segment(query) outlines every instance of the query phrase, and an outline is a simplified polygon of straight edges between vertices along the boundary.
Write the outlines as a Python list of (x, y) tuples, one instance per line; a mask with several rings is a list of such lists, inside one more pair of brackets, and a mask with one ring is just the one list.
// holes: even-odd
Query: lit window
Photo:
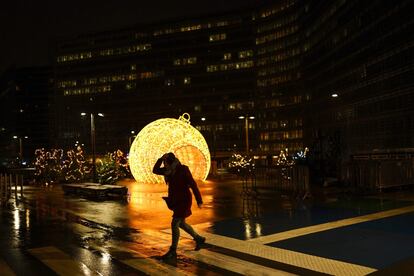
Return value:
[(175, 83), (176, 82), (172, 79), (166, 79), (165, 81), (165, 85), (168, 86), (173, 86)]
[(131, 71), (135, 71), (136, 70), (136, 66), (137, 65), (133, 64), (131, 66)]
[(184, 77), (184, 81), (183, 79), (184, 84), (188, 85), (189, 84), (191, 83), (191, 78), (189, 77)]
[(209, 37), (209, 41), (211, 42), (225, 40), (226, 38), (226, 33), (220, 33), (222, 34), (218, 34), (210, 35)]
[(232, 55), (230, 54), (232, 53), (225, 53), (223, 56), (223, 60), (230, 60)]
[(245, 58), (252, 57), (253, 55), (253, 51), (251, 50), (246, 50), (244, 51), (240, 51), (238, 54), (239, 58)]

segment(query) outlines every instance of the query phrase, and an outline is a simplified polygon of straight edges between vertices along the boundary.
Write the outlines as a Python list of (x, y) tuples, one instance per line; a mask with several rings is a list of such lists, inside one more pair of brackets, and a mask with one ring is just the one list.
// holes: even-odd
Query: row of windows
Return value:
[(58, 63), (71, 61), (76, 60), (80, 60), (92, 58), (92, 52), (84, 52), (80, 53), (72, 54), (68, 55), (60, 56), (57, 57), (57, 61)]
[(138, 44), (140, 45), (136, 45), (116, 48), (111, 48), (99, 50), (92, 52), (91, 51), (66, 55), (58, 56), (57, 58), (57, 62), (60, 63), (72, 61), (77, 60), (89, 59), (90, 58), (100, 56), (107, 56), (118, 55), (129, 54), (143, 51), (147, 51), (151, 49), (151, 44)]
[[(238, 58), (241, 59), (253, 57), (253, 50), (246, 50), (244, 51), (239, 51), (238, 54)], [(232, 53), (224, 53), (223, 58), (223, 60), (231, 60), (232, 56)]]
[(284, 62), (286, 63), (277, 64), (279, 65), (276, 67), (266, 67), (268, 68), (258, 70), (258, 76), (262, 77), (265, 76), (292, 70), (298, 68), (300, 64), (301, 63), (297, 60), (294, 60), (288, 63)]
[(299, 30), (299, 26), (297, 25), (293, 25), (295, 26), (287, 27), (279, 31), (266, 35), (259, 37), (256, 40), (256, 45), (259, 45), (268, 42), (273, 41), (292, 34)]
[(264, 66), (270, 64), (279, 62), (298, 55), (300, 54), (302, 49), (300, 47), (296, 47), (298, 48), (289, 49), (285, 51), (281, 52), (278, 53), (270, 56), (262, 57), (258, 59), (257, 64), (259, 66)]
[(279, 153), (280, 151), (288, 149), (289, 152), (298, 152), (303, 151), (304, 146), (302, 142), (292, 142), (290, 143), (279, 143), (263, 144), (259, 144), (259, 148), (261, 151), (270, 152), (270, 151), (273, 152)]
[(300, 95), (293, 95), (291, 96), (278, 99), (267, 100), (265, 103), (265, 108), (271, 108), (280, 107), (293, 104), (298, 104), (309, 99), (309, 97)]
[[(176, 80), (174, 79), (167, 79), (164, 81), (164, 85), (169, 86), (174, 86), (176, 84)], [(182, 83), (185, 85), (187, 85), (191, 84), (191, 77), (185, 77), (182, 79)]]
[(282, 131), (264, 132), (260, 133), (260, 140), (262, 141), (275, 140), (284, 140), (295, 139), (299, 139), (303, 138), (303, 130), (292, 130), (288, 131)]
[[(83, 82), (83, 85), (94, 85), (98, 83), (102, 83), (124, 81), (132, 81), (137, 79), (137, 75), (133, 74), (127, 75), (115, 75), (106, 77), (92, 78), (85, 79)], [(138, 79), (152, 79), (160, 77), (164, 74), (161, 70), (160, 72), (143, 72), (138, 75)], [(80, 94), (95, 93), (88, 90), (91, 88), (84, 88), (68, 90), (69, 91), (76, 91), (74, 92), (64, 94), (66, 95), (73, 95)], [(76, 86), (77, 81), (64, 81), (59, 83), (58, 88), (64, 88)], [(167, 79), (163, 82), (167, 86), (171, 86), (175, 85), (175, 79)], [(128, 82), (125, 87), (128, 90), (132, 89), (136, 87), (136, 82)], [(191, 77), (184, 77), (181, 82), (185, 85), (191, 84)], [(105, 92), (110, 90), (106, 90), (104, 91), (97, 91), (100, 92)], [(67, 85), (69, 84), (73, 84), (75, 85)]]
[(209, 41), (212, 42), (217, 41), (226, 40), (227, 36), (226, 33), (221, 33), (219, 34), (210, 35), (209, 37)]
[(174, 65), (178, 66), (183, 65), (196, 64), (197, 62), (197, 57), (186, 57), (188, 58), (183, 58), (175, 59), (173, 62)]
[(136, 74), (119, 74), (121, 75), (116, 75), (104, 76), (98, 77), (86, 78), (79, 82), (75, 80), (67, 80), (58, 82), (58, 88), (74, 87), (78, 85), (92, 85), (100, 83), (116, 82), (121, 81), (129, 81), (138, 79)]
[(223, 64), (209, 65), (206, 67), (207, 72), (226, 71), (229, 70), (249, 68), (254, 66), (254, 62), (250, 60), (251, 61), (240, 62)]
[(281, 27), (287, 25), (295, 21), (299, 18), (299, 14), (297, 13), (287, 17), (286, 17), (280, 20), (274, 21), (268, 24), (263, 25), (259, 27), (258, 26), (257, 33), (259, 33), (270, 31)]
[(141, 79), (152, 79), (160, 77), (164, 75), (164, 71), (149, 71), (147, 72), (143, 72), (139, 73), (138, 78)]
[(296, 78), (298, 78), (300, 77), (300, 73), (296, 73), (298, 74), (295, 76), (292, 74), (286, 74), (272, 77), (272, 78), (265, 79), (261, 80), (257, 80), (257, 85), (258, 87), (262, 87), (278, 85), (283, 83), (288, 82)]
[(153, 35), (156, 36), (170, 34), (181, 32), (196, 31), (194, 30), (207, 29), (217, 27), (221, 27), (240, 23), (240, 20), (234, 20), (232, 21), (220, 21), (212, 23), (200, 24), (183, 26), (174, 28), (169, 28), (161, 30), (157, 30), (153, 32)]
[(295, 4), (298, 1), (294, 0), (287, 0), (280, 4), (276, 7), (274, 7), (270, 9), (267, 9), (261, 12), (260, 15), (261, 18), (265, 18), (280, 12)]
[(297, 119), (292, 119), (286, 120), (288, 119), (283, 120), (279, 120), (267, 121), (262, 125), (260, 125), (260, 128), (269, 129), (290, 128), (299, 127), (303, 126), (303, 122), (302, 118), (295, 118)]
[(279, 42), (275, 42), (264, 47), (260, 47), (257, 52), (258, 55), (261, 55), (272, 52), (288, 48), (290, 46), (295, 44), (299, 42), (299, 36), (292, 36), (282, 40)]
[(73, 87), (77, 85), (77, 81), (75, 80), (64, 80), (66, 81), (62, 81), (58, 82), (57, 87), (60, 88)]
[(108, 92), (111, 91), (111, 86), (109, 85), (103, 85), (105, 86), (101, 86), (89, 87), (79, 88), (67, 89), (63, 90), (63, 94), (64, 96), (77, 95), (87, 94), (96, 93)]
[(232, 110), (237, 110), (250, 109), (254, 108), (254, 102), (252, 101), (248, 101), (250, 102), (243, 102), (233, 103), (229, 103), (227, 107), (227, 110), (231, 111)]
[[(210, 125), (206, 125), (196, 126), (196, 128), (200, 131), (205, 131), (209, 132), (214, 131), (219, 131), (228, 130), (235, 131), (244, 129), (244, 124), (243, 127), (241, 123), (237, 123), (235, 124), (228, 124), (224, 125), (222, 124)], [(251, 126), (250, 128), (252, 128)]]

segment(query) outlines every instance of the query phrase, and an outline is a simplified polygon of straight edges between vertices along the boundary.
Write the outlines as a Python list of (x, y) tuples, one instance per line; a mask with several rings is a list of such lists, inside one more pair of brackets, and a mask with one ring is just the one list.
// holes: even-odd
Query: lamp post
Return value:
[(16, 135), (12, 137), (15, 139), (19, 139), (19, 154), (20, 162), (24, 161), (23, 160), (23, 138), (26, 139), (30, 138), (27, 136), (20, 137), (22, 136), (16, 136)]
[(249, 119), (252, 120), (256, 118), (254, 116), (250, 116), (246, 115), (245, 116), (241, 116), (237, 117), (241, 120), (245, 119), (244, 120), (245, 122), (245, 139), (246, 151), (246, 155), (249, 155)]
[(128, 140), (129, 144), (129, 148), (131, 148), (132, 143), (132, 139), (136, 137), (135, 132), (134, 130), (131, 130), (131, 136), (129, 136)]
[[(91, 141), (92, 161), (92, 166), (93, 178), (93, 182), (96, 182), (97, 177), (96, 176), (96, 144), (95, 125), (95, 117), (94, 113), (91, 112), (90, 115), (91, 135)], [(96, 114), (100, 117), (104, 117), (104, 114), (102, 113), (98, 113)], [(81, 116), (85, 116), (88, 114), (82, 111)]]

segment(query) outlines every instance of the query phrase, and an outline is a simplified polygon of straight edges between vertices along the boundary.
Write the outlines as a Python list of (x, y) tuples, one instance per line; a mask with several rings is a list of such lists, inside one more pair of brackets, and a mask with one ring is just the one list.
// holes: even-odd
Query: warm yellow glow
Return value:
[(210, 154), (207, 143), (201, 133), (195, 128), (190, 125), (190, 117), (188, 113), (184, 113), (179, 119), (167, 118), (160, 119), (153, 122), (144, 127), (138, 134), (131, 145), (129, 157), (130, 168), (135, 180), (139, 182), (160, 183), (164, 181), (162, 177), (152, 173), (153, 166), (159, 157), (168, 152), (173, 152), (182, 163), (188, 166), (195, 179), (201, 180), (205, 180), (210, 170)]

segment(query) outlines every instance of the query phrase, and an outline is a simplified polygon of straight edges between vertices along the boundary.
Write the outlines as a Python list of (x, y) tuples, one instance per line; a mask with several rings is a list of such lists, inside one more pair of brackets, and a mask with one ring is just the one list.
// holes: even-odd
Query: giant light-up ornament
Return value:
[(129, 156), (129, 161), (132, 174), (137, 182), (160, 183), (164, 181), (163, 177), (152, 173), (152, 168), (159, 157), (168, 152), (173, 152), (181, 163), (188, 166), (194, 178), (200, 180), (205, 180), (210, 170), (210, 154), (207, 143), (202, 135), (197, 129), (190, 125), (190, 114), (184, 113), (179, 119), (165, 118), (154, 121), (147, 125), (138, 133), (131, 146)]

